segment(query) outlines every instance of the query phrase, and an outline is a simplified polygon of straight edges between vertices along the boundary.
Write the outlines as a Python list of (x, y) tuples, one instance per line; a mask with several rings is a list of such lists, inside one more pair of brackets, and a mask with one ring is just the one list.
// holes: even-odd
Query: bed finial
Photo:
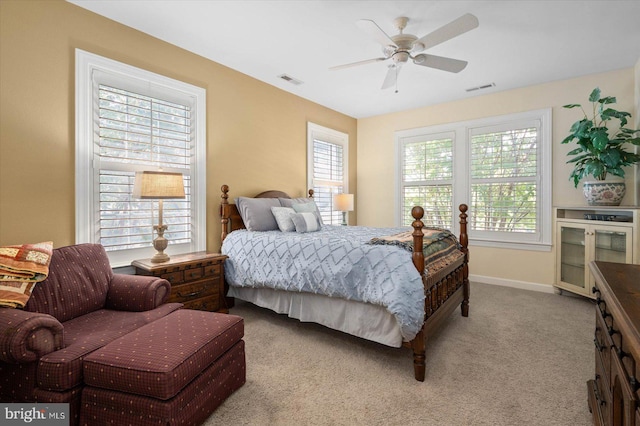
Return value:
[(314, 196), (314, 190), (312, 189), (310, 189), (308, 190), (309, 198), (313, 198)]
[(229, 186), (225, 184), (221, 186), (222, 196), (221, 194), (222, 202), (222, 203), (227, 204), (229, 187)]

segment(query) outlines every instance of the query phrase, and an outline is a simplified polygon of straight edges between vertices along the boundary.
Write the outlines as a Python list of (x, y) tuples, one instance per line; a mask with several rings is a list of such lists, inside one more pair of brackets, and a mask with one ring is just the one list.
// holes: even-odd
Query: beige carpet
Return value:
[(533, 292), (490, 285), (471, 283), (470, 317), (462, 318), (457, 310), (442, 330), (428, 342), (426, 380), (422, 383), (413, 380), (412, 356), (408, 349), (394, 349), (337, 332), (315, 324), (303, 323), (244, 302), (238, 302), (230, 313), (245, 317), (245, 336), (247, 356), (247, 383), (230, 397), (207, 421), (206, 425), (489, 425), (563, 425), (570, 426), (591, 424), (587, 403), (586, 381), (594, 375), (594, 352), (593, 345), (594, 303), (583, 298)]

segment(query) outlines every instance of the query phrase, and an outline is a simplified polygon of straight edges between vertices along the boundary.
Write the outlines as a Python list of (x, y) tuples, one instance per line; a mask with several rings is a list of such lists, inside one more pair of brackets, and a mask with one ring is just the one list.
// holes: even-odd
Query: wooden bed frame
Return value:
[[(469, 259), (467, 225), (467, 205), (461, 203), (459, 207), (460, 213), (460, 233), (459, 240), (463, 256), (460, 261), (431, 276), (424, 276), (425, 267), (423, 249), (423, 221), (424, 211), (422, 207), (417, 206), (412, 209), (411, 213), (414, 220), (412, 224), (414, 249), (412, 259), (414, 265), (422, 277), (425, 290), (425, 320), (422, 328), (411, 342), (403, 342), (403, 346), (413, 349), (414, 372), (415, 380), (424, 381), (425, 375), (425, 363), (426, 341), (442, 324), (456, 308), (460, 303), (462, 316), (468, 317), (470, 292), (468, 264)], [(229, 187), (223, 184), (221, 199), (220, 211), (222, 228), (221, 238), (222, 242), (230, 232), (245, 228), (243, 221), (235, 205), (228, 202)], [(290, 198), (288, 194), (280, 191), (271, 190), (258, 194), (253, 198)], [(309, 197), (313, 197), (313, 190), (309, 190)]]

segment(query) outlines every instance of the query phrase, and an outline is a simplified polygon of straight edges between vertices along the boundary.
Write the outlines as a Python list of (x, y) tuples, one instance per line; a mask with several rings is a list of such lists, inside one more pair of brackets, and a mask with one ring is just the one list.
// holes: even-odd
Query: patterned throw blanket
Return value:
[(48, 275), (53, 247), (53, 242), (44, 242), (42, 243), (0, 247), (0, 307), (24, 308), (36, 283), (43, 281)]
[[(423, 240), (423, 250), (425, 261), (425, 275), (432, 274), (460, 259), (463, 255), (460, 249), (461, 247), (456, 237), (449, 231), (445, 229), (432, 227), (424, 227), (422, 231), (424, 235)], [(413, 230), (408, 231), (386, 236), (374, 238), (369, 241), (369, 244), (378, 245), (391, 245), (400, 247), (410, 252), (413, 252)]]

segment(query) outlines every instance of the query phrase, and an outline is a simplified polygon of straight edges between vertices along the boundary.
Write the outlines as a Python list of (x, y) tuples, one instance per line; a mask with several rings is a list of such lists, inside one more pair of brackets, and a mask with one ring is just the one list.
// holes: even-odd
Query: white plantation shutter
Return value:
[(135, 172), (146, 170), (182, 173), (185, 187), (185, 199), (164, 199), (163, 222), (168, 228), (164, 235), (169, 241), (167, 252), (171, 254), (202, 250), (206, 248), (206, 194), (204, 168), (205, 102), (203, 89), (77, 50), (77, 67), (76, 226), (76, 241), (99, 243), (105, 247), (113, 266), (128, 265), (133, 259), (153, 256), (152, 242), (156, 235), (152, 226), (158, 224), (158, 201), (134, 199), (132, 195)]
[(348, 138), (346, 134), (316, 125), (308, 122), (308, 144), (309, 158), (308, 162), (309, 176), (308, 186), (314, 190), (314, 199), (320, 211), (324, 224), (340, 224), (342, 220), (342, 212), (334, 211), (333, 200), (333, 195), (339, 193), (348, 193), (347, 181), (348, 177), (347, 169), (348, 143)]
[(474, 208), (470, 229), (481, 231), (536, 233), (539, 228), (538, 217), (538, 132), (539, 125), (532, 127), (516, 128), (509, 130), (490, 132), (473, 129), (471, 139), (470, 174), (472, 204)]
[(450, 228), (452, 224), (453, 186), (453, 135), (435, 135), (431, 137), (406, 138), (402, 142), (402, 181), (401, 202), (402, 214), (401, 224), (408, 226), (413, 222), (411, 211), (414, 206), (422, 206), (425, 211), (424, 220), (433, 226)]
[(396, 132), (399, 223), (408, 226), (413, 220), (410, 214), (411, 208), (417, 204), (425, 208), (425, 224), (458, 230), (458, 205), (462, 203), (469, 205), (468, 231), (471, 242), (480, 245), (541, 250), (550, 250), (551, 241), (551, 111), (547, 109), (484, 119)]
[(153, 225), (157, 224), (158, 201), (133, 199), (132, 194), (135, 171), (141, 169), (132, 165), (140, 165), (147, 169), (183, 172), (186, 199), (164, 201), (163, 222), (169, 226), (165, 236), (171, 244), (191, 244), (191, 199), (190, 195), (191, 143), (191, 110), (189, 106), (177, 104), (99, 84), (98, 93), (99, 105), (96, 109), (96, 126), (98, 130), (99, 184), (99, 242), (109, 251), (151, 246), (154, 238)]

